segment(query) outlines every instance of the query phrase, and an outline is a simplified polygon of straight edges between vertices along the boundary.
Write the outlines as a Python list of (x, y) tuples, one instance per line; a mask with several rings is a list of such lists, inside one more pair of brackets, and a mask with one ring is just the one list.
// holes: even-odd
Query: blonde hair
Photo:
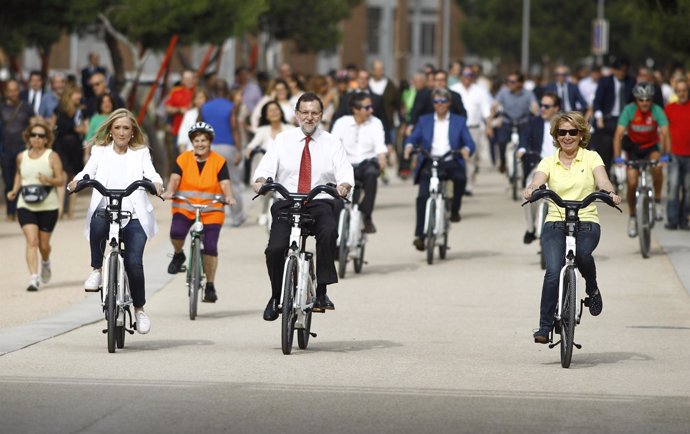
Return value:
[(587, 148), (588, 145), (591, 139), (591, 134), (590, 125), (581, 113), (576, 111), (572, 111), (570, 112), (560, 112), (555, 115), (551, 121), (550, 135), (553, 137), (553, 146), (559, 149), (562, 147), (558, 141), (558, 130), (561, 123), (568, 122), (574, 125), (580, 134), (580, 141), (577, 145), (582, 148)]
[(132, 125), (132, 137), (129, 142), (128, 147), (134, 150), (140, 149), (148, 146), (144, 135), (135, 117), (128, 109), (121, 108), (112, 112), (98, 129), (89, 144), (91, 146), (106, 146), (110, 144), (112, 140), (111, 130), (115, 121), (125, 118), (129, 119)]
[(82, 90), (77, 86), (66, 86), (59, 100), (59, 110), (71, 117), (75, 115), (80, 104), (73, 102), (72, 97), (76, 93), (82, 94)]
[(54, 141), (54, 134), (52, 129), (48, 122), (42, 118), (36, 117), (28, 127), (22, 132), (22, 137), (26, 145), (26, 149), (31, 149), (30, 139), (30, 135), (32, 131), (35, 127), (40, 127), (44, 130), (46, 137), (46, 148), (52, 148)]

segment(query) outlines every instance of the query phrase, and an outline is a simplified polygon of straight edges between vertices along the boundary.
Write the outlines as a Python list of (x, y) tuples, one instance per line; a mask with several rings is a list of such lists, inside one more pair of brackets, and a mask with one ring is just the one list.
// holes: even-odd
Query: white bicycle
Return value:
[(255, 198), (272, 191), (277, 193), (290, 202), (284, 213), (275, 218), (286, 219), (291, 223), (291, 231), (283, 274), (281, 303), (279, 307), (282, 315), (281, 338), (282, 353), (286, 355), (291, 354), (293, 343), (294, 333), (297, 329), (298, 343), (299, 349), (306, 349), (308, 345), (310, 336), (318, 336), (311, 332), (311, 322), (317, 284), (314, 261), (314, 253), (306, 250), (307, 237), (313, 235), (308, 228), (315, 221), (306, 209), (306, 205), (321, 193), (326, 193), (337, 199), (341, 199), (335, 187), (331, 185), (318, 185), (307, 194), (291, 193), (282, 185), (269, 178), (258, 192)]
[(350, 260), (353, 260), (355, 274), (361, 273), (364, 262), (364, 256), (367, 239), (367, 235), (364, 231), (364, 220), (363, 215), (359, 207), (359, 195), (361, 191), (361, 184), (355, 181), (351, 203), (346, 203), (339, 215), (338, 230), (338, 274), (340, 278), (344, 278), (346, 274), (347, 265)]
[[(115, 353), (116, 347), (122, 349), (125, 343), (125, 332), (133, 334), (137, 324), (133, 322), (130, 306), (132, 302), (127, 275), (125, 271), (123, 251), (127, 248), (121, 236), (123, 227), (131, 218), (131, 212), (121, 210), (122, 199), (130, 195), (139, 188), (143, 188), (151, 194), (157, 196), (156, 186), (150, 180), (137, 180), (124, 189), (106, 189), (98, 180), (90, 179), (87, 174), (82, 180), (78, 181), (72, 193), (76, 193), (87, 187), (92, 187), (99, 191), (108, 202), (105, 211), (109, 225), (109, 229), (107, 249), (104, 256), (107, 260), (102, 273), (102, 281), (99, 289), (87, 292), (100, 292), (102, 308), (107, 322), (107, 327), (102, 332), (107, 335), (107, 347), (109, 353)], [(127, 318), (129, 322), (129, 328), (127, 328)]]

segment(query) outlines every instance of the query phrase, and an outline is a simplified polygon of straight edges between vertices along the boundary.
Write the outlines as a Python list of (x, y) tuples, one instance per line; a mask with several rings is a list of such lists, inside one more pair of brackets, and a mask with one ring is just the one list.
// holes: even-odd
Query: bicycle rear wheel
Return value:
[(350, 213), (345, 209), (340, 212), (341, 226), (341, 230), (342, 232), (339, 237), (338, 254), (338, 274), (340, 278), (344, 278), (346, 274), (347, 265), (349, 253), (348, 241), (350, 226)]
[(288, 355), (291, 353), (293, 343), (295, 322), (294, 299), (297, 287), (298, 272), (297, 267), (297, 258), (293, 256), (288, 259), (288, 264), (285, 270), (282, 306), (282, 319), (281, 336), (282, 350), (283, 354)]
[[(310, 310), (306, 314), (304, 320), (303, 329), (298, 329), (297, 333), (298, 339), (298, 344), (299, 348), (303, 350), (307, 348), (309, 342), (311, 325), (312, 315), (312, 311)], [(313, 257), (309, 262), (309, 274), (312, 282), (315, 282), (315, 277), (314, 262)], [(307, 304), (314, 299), (310, 300), (307, 300)]]
[(118, 254), (114, 251), (110, 256), (108, 262), (108, 283), (106, 299), (107, 340), (108, 353), (115, 353), (117, 329), (116, 325), (118, 312), (116, 295), (118, 290), (118, 281), (119, 267)]
[(574, 332), (576, 321), (576, 311), (577, 307), (576, 292), (576, 274), (573, 266), (569, 266), (564, 275), (564, 293), (562, 302), (561, 329), (561, 363), (563, 368), (567, 368), (570, 366), (574, 342)]
[(200, 239), (192, 239), (190, 263), (191, 267), (189, 298), (189, 315), (191, 320), (195, 320), (197, 315), (198, 303), (201, 281), (201, 270), (202, 266), (201, 264)]
[(434, 251), (436, 243), (435, 225), (436, 217), (436, 205), (434, 200), (430, 198), (427, 202), (427, 222), (428, 220), (426, 231), (426, 242), (427, 262), (429, 265), (433, 264), (434, 258)]
[(361, 273), (364, 262), (365, 247), (366, 243), (362, 243), (359, 247), (359, 251), (357, 256), (354, 260), (354, 270), (357, 274)]
[(512, 197), (513, 201), (517, 201), (519, 197), (518, 196), (518, 186), (520, 178), (518, 175), (518, 167), (519, 161), (516, 154), (513, 154), (513, 167), (511, 179), (511, 183)]
[(640, 251), (643, 258), (648, 258), (650, 251), (651, 231), (650, 212), (649, 210), (651, 205), (649, 196), (646, 191), (642, 190), (642, 192), (637, 199), (636, 208), (636, 216), (638, 232), (638, 236), (640, 247)]

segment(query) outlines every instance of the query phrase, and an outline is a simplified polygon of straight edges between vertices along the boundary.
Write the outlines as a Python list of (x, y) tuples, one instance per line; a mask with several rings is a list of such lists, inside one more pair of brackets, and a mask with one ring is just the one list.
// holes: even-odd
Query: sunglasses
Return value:
[(649, 102), (650, 100), (650, 98), (637, 98), (637, 101), (642, 102)]
[(373, 106), (370, 104), (368, 105), (363, 105), (358, 107), (358, 109), (363, 109), (369, 111), (369, 110), (373, 110)]
[(434, 104), (440, 104), (438, 103), (444, 104), (448, 102), (448, 99), (446, 98), (437, 98), (433, 99), (433, 101)]
[(548, 110), (546, 109), (550, 109), (555, 106), (554, 105), (544, 104), (540, 104), (540, 107), (543, 109)]
[(567, 135), (573, 136), (574, 137), (578, 135), (579, 131), (578, 129), (559, 129), (557, 130), (558, 136), (559, 136), (563, 137)]
[(34, 138), (46, 138), (46, 134), (42, 133), (33, 133), (33, 132), (29, 134), (29, 137)]

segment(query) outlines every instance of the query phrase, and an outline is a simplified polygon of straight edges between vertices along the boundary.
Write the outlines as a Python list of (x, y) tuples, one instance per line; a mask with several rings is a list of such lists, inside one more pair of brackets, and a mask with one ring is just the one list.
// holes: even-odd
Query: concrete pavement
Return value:
[[(112, 432), (126, 429), (136, 432), (537, 432), (686, 432), (690, 422), (690, 379), (687, 372), (690, 300), (672, 261), (658, 242), (653, 243), (652, 258), (641, 259), (636, 242), (625, 235), (625, 217), (601, 205), (602, 239), (596, 255), (605, 311), (599, 318), (584, 315), (575, 337), (584, 348), (575, 351), (570, 370), (560, 368), (558, 351), (531, 343), (531, 331), (537, 324), (541, 277), (535, 245), (522, 245), (522, 209), (508, 198), (505, 180), (497, 174), (482, 172), (476, 196), (465, 200), (462, 222), (453, 228), (448, 259), (428, 267), (423, 255), (411, 247), (414, 189), (397, 181), (381, 189), (375, 220), (380, 231), (367, 244), (367, 263), (361, 276), (352, 274), (329, 290), (338, 310), (314, 317), (314, 331), (318, 333), (307, 351), (295, 350), (291, 356), (281, 355), (279, 322), (265, 323), (260, 317), (269, 293), (262, 252), (266, 233), (256, 225), (225, 231), (220, 244), (219, 303), (201, 305), (197, 321), (187, 319), (183, 275), (174, 276), (146, 305), (154, 324), (149, 336), (128, 336), (126, 349), (107, 355), (101, 321), (0, 357), (0, 419), (6, 432)], [(670, 256), (687, 253), (689, 233), (675, 232)], [(165, 271), (147, 263), (147, 276)], [(165, 228), (157, 241), (166, 250)]]

